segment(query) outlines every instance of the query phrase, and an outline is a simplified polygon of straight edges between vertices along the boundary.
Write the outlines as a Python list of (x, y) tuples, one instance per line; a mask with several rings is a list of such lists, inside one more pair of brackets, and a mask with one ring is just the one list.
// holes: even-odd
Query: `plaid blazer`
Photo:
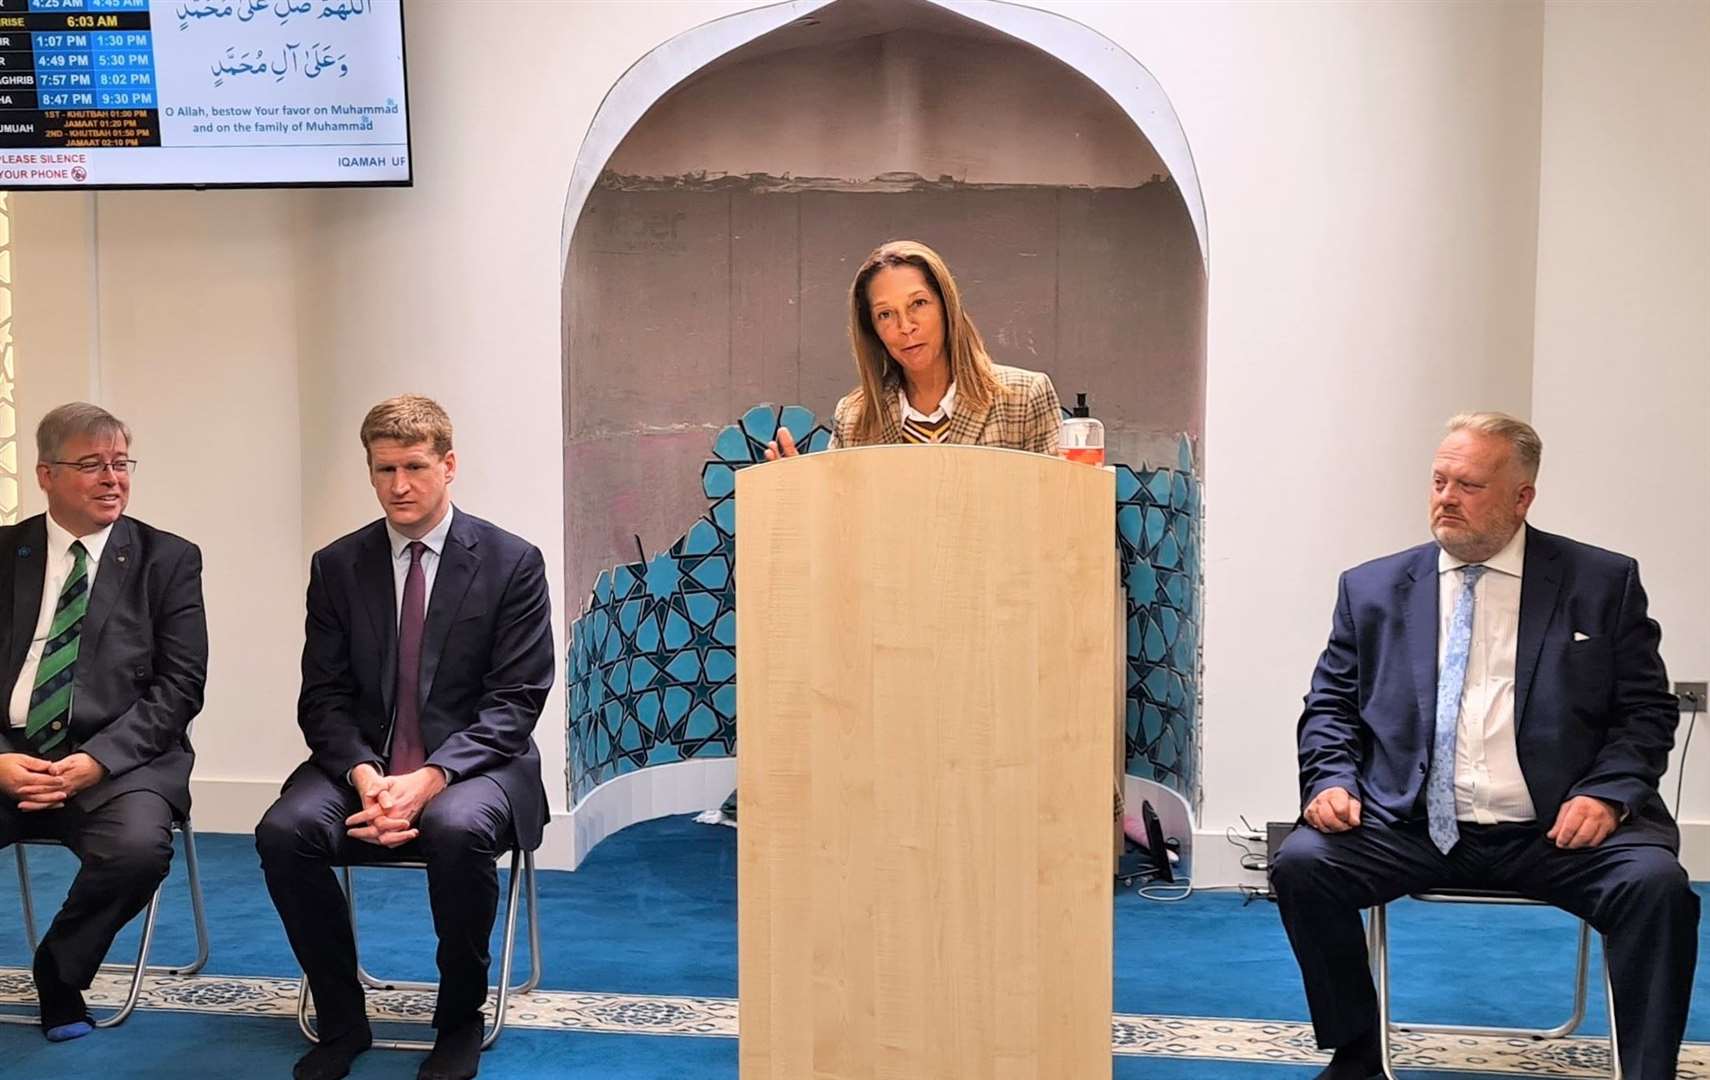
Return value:
[[(1058, 449), (1062, 416), (1059, 398), (1047, 374), (994, 364), (991, 368), (998, 382), (998, 390), (986, 408), (975, 408), (958, 395), (943, 441), (947, 443), (993, 446), (1055, 455)], [(863, 390), (857, 388), (837, 402), (829, 448), (849, 447), (863, 445), (855, 431)], [(880, 444), (903, 443), (899, 403), (894, 393), (887, 393), (881, 418)]]

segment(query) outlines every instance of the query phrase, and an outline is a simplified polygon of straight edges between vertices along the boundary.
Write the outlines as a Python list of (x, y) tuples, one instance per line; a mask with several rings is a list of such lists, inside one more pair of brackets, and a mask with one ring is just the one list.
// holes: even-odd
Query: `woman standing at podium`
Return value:
[[(899, 240), (883, 244), (867, 257), (853, 280), (850, 296), (850, 337), (860, 385), (837, 402), (829, 448), (902, 443), (945, 443), (983, 445), (1051, 454), (1057, 453), (1062, 412), (1052, 381), (1042, 373), (994, 364), (962, 302), (956, 284), (940, 255), (917, 241)], [(767, 460), (798, 454), (791, 433), (780, 427), (777, 441), (767, 444)]]

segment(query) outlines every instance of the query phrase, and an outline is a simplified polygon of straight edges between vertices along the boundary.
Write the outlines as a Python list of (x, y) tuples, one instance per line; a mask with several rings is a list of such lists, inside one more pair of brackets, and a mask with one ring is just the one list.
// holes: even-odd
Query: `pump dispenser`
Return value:
[(1071, 417), (1062, 422), (1059, 454), (1068, 460), (1102, 467), (1104, 461), (1104, 426), (1102, 422), (1090, 416), (1086, 393), (1078, 392)]

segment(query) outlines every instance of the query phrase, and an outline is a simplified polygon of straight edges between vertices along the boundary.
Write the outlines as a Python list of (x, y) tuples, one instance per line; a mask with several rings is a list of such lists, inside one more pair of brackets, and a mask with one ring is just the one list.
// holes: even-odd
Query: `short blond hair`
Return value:
[(1542, 445), (1540, 436), (1530, 424), (1508, 414), (1493, 411), (1462, 412), (1450, 418), (1445, 427), (1445, 435), (1464, 430), (1470, 430), (1481, 434), (1503, 438), (1510, 444), (1516, 460), (1531, 481), (1536, 479), (1541, 462)]
[(408, 445), (429, 442), (434, 453), (442, 457), (453, 448), (453, 427), (448, 414), (437, 402), (423, 395), (404, 394), (384, 400), (369, 410), (360, 427), (360, 439), (366, 454), (370, 451), (373, 442), (378, 439), (392, 440)]

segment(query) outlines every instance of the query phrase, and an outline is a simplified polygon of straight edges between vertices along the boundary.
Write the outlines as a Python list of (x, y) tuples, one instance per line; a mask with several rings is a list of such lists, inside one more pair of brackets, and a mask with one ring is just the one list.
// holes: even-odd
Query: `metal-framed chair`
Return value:
[[(499, 978), (497, 984), (489, 988), (496, 996), (494, 1022), (483, 1037), (482, 1051), (493, 1046), (504, 1029), (506, 1009), (510, 994), (526, 994), (537, 988), (541, 975), (541, 956), (534, 852), (513, 848), (511, 852)], [(426, 870), (426, 863), (418, 858), (378, 856), (342, 868), (342, 878), (353, 937), (360, 948), (354, 868)], [(519, 898), (526, 887), (529, 976), (519, 984), (511, 985), (516, 938)], [(362, 964), (358, 953), (358, 978), (368, 989), (434, 991), (439, 987), (436, 982), (383, 979), (370, 974)], [(299, 1029), (310, 1042), (319, 1043), (319, 1035), (310, 1019), (310, 995), (306, 977), (299, 979), (297, 1010)], [(421, 1040), (375, 1040), (374, 1048), (398, 1050), (432, 1050), (433, 1042)]]
[[(1388, 1080), (1397, 1080), (1392, 1059), (1394, 1037), (1396, 1032), (1415, 1032), (1554, 1040), (1575, 1032), (1585, 1017), (1588, 988), (1591, 926), (1580, 921), (1572, 1013), (1562, 1023), (1550, 1028), (1483, 1027), (1394, 1021), (1391, 1011), (1387, 905), (1380, 905), (1370, 909), (1367, 928), (1369, 954), (1377, 993), (1379, 1019), (1378, 1028), (1383, 1074)], [(1412, 894), (1413, 899), (1425, 902), (1518, 906), (1551, 906), (1510, 891), (1444, 888)], [(1606, 960), (1603, 966), (1605, 997), (1608, 1013), (1612, 1080), (1621, 1080), (1622, 1075), (1615, 1024), (1614, 997)]]
[[(210, 946), (193, 829), (187, 817), (173, 822), (173, 828), (183, 839), (185, 865), (197, 945), (196, 955), (189, 964), (177, 965), (148, 963), (164, 881), (155, 891), (145, 911), (136, 962), (129, 964), (103, 963), (100, 971), (130, 974), (127, 996), (121, 1006), (108, 1016), (92, 1017), (95, 1028), (109, 1028), (122, 1024), (136, 1008), (145, 975), (192, 975), (200, 971), (208, 960)], [(48, 839), (25, 839), (14, 844), (23, 924), (29, 951), (33, 953), (38, 944), (33, 895), (26, 851), (28, 846), (65, 847), (61, 841)], [(33, 1024), (38, 1021), (33, 1016), (0, 1013), (0, 1022)]]

